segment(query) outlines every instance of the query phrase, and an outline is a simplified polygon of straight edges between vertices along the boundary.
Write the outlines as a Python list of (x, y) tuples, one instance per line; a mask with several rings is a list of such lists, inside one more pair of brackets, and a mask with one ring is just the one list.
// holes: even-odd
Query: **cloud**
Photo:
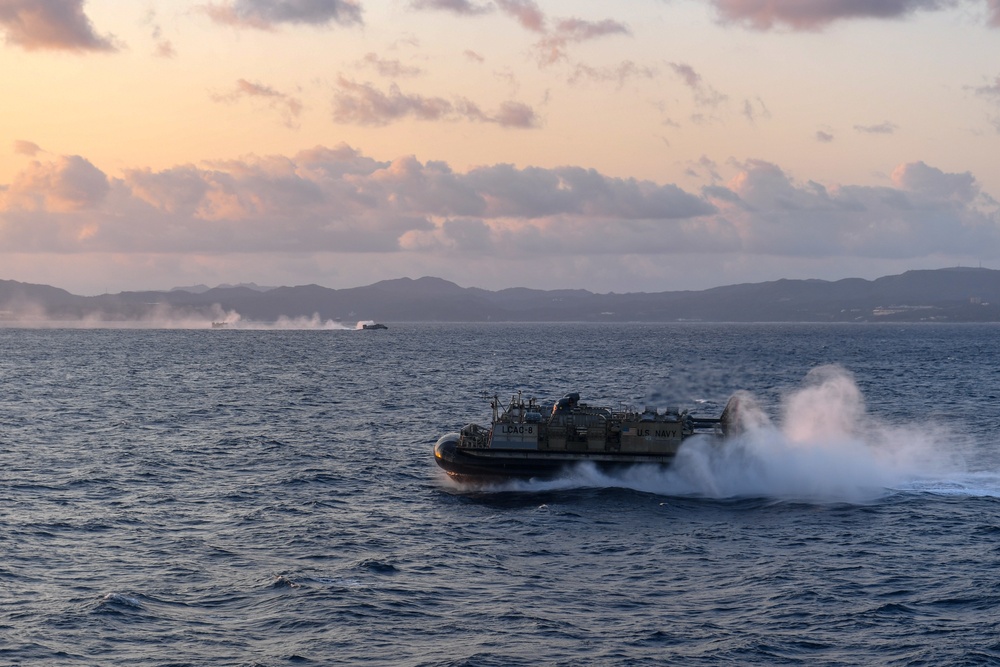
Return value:
[(459, 115), (469, 120), (496, 124), (502, 127), (528, 129), (538, 127), (538, 119), (532, 107), (522, 103), (513, 101), (506, 101), (501, 104), (499, 109), (493, 114), (487, 114), (481, 111), (478, 106), (468, 100), (462, 99), (456, 103), (456, 110)]
[(546, 20), (545, 15), (533, 0), (496, 0), (497, 7), (504, 13), (516, 19), (519, 24), (526, 29), (535, 32), (544, 32)]
[(38, 145), (33, 142), (22, 140), (15, 140), (13, 143), (13, 150), (15, 154), (30, 156), (32, 157), (43, 151)]
[(488, 217), (532, 219), (558, 215), (563, 216), (579, 215), (604, 219), (609, 218), (670, 220), (706, 215), (715, 211), (713, 206), (673, 185), (660, 185), (647, 181), (606, 177), (595, 170), (576, 167), (561, 167), (552, 169), (532, 168), (517, 169), (511, 165), (502, 164), (472, 169), (464, 178), (484, 200), (486, 207), (482, 213)]
[(453, 102), (440, 97), (426, 97), (422, 95), (402, 92), (396, 84), (392, 84), (386, 93), (369, 84), (351, 81), (342, 77), (337, 81), (340, 89), (335, 95), (333, 117), (336, 122), (361, 125), (381, 126), (408, 118), (426, 121), (449, 121), (462, 120), (491, 123), (510, 128), (531, 128), (537, 126), (537, 118), (534, 111), (530, 106), (514, 101), (505, 101), (495, 113), (485, 113), (474, 103), (461, 97)]
[(989, 25), (993, 27), (1000, 27), (1000, 0), (988, 0), (988, 4), (990, 15), (988, 22)]
[(118, 51), (112, 36), (98, 36), (83, 9), (83, 0), (3, 0), (0, 4), (0, 28), (6, 35), (6, 42), (30, 50), (64, 50), (80, 52), (91, 51)]
[(744, 117), (751, 123), (755, 123), (758, 118), (769, 119), (771, 115), (769, 110), (764, 103), (758, 96), (751, 100), (745, 98), (742, 112)]
[(581, 64), (577, 64), (569, 78), (569, 82), (574, 84), (583, 80), (598, 82), (615, 82), (619, 88), (623, 87), (628, 80), (641, 78), (646, 79), (653, 79), (660, 74), (655, 68), (639, 65), (632, 61), (624, 61), (616, 66), (611, 67), (597, 68)]
[(167, 40), (162, 40), (157, 43), (154, 53), (157, 57), (166, 58), (172, 58), (177, 54), (171, 42)]
[(126, 173), (126, 181), (130, 188), (132, 196), (157, 208), (168, 213), (194, 217), (211, 218), (207, 208), (202, 207), (207, 192), (213, 187), (218, 186), (217, 180), (209, 173), (191, 166), (182, 166), (159, 172), (153, 172), (148, 169), (134, 169)]
[(0, 192), (0, 210), (13, 210), (55, 212), (69, 212), (95, 208), (103, 201), (109, 190), (109, 183), (104, 173), (83, 157), (77, 156), (63, 156), (52, 162), (45, 163), (34, 161), (28, 168), (17, 175), (9, 187)]
[(475, 15), (487, 13), (493, 10), (490, 5), (479, 5), (468, 1), (470, 0), (413, 0), (411, 6), (416, 9), (423, 10), (427, 9), (448, 11), (462, 15)]
[(612, 19), (606, 19), (599, 21), (588, 21), (577, 18), (559, 20), (554, 32), (564, 40), (574, 42), (580, 42), (605, 36), (618, 34), (627, 35), (631, 34), (630, 29), (624, 24)]
[(173, 58), (176, 54), (172, 42), (162, 37), (162, 29), (157, 20), (155, 9), (150, 9), (147, 13), (144, 22), (151, 27), (151, 38), (156, 42), (156, 46), (153, 52), (155, 56), (163, 58)]
[[(1000, 103), (1000, 76), (997, 76), (994, 83), (972, 89), (978, 95), (987, 99), (988, 100)], [(1000, 4), (1000, 0), (996, 1)]]
[[(796, 30), (816, 30), (836, 21), (854, 19), (898, 19), (920, 11), (931, 11), (943, 9), (957, 4), (956, 0), (871, 0), (867, 1), (847, 0), (710, 0), (723, 21), (743, 24), (756, 30), (769, 30), (778, 25), (784, 25)], [(990, 0), (994, 6), (999, 0)]]
[(569, 44), (573, 44), (611, 35), (630, 35), (631, 31), (625, 24), (609, 19), (594, 22), (576, 18), (559, 20), (554, 29), (543, 36), (536, 45), (540, 63), (544, 65), (555, 63), (568, 57), (566, 51)]
[[(974, 93), (988, 102), (994, 105), (1000, 106), (1000, 76), (997, 76), (992, 84), (971, 88)], [(1000, 116), (989, 116), (988, 121), (995, 129), (1000, 134)], [(1000, 27), (1000, 9), (998, 9), (998, 27)], [(996, 4), (1000, 7), (1000, 0), (996, 0)]]
[(484, 122), (495, 123), (502, 127), (509, 128), (520, 128), (525, 129), (534, 128), (539, 125), (539, 120), (532, 107), (522, 103), (514, 101), (504, 101), (493, 115), (484, 118)]
[(817, 130), (814, 136), (818, 142), (825, 143), (829, 143), (833, 141), (835, 137), (831, 133), (821, 130)]
[(899, 127), (890, 121), (885, 121), (881, 123), (873, 125), (855, 125), (854, 129), (859, 132), (870, 134), (882, 134), (889, 135), (894, 134)]
[(410, 7), (419, 10), (433, 10), (448, 11), (458, 15), (467, 16), (476, 16), (486, 14), (497, 10), (514, 19), (524, 28), (533, 32), (542, 33), (546, 31), (546, 16), (534, 0), (497, 0), (491, 3), (480, 4), (465, 0), (411, 0)]
[(702, 76), (686, 63), (668, 63), (673, 71), (692, 92), (696, 106), (704, 108), (714, 108), (728, 100), (728, 96), (717, 91), (703, 81)]
[(689, 65), (682, 63), (670, 63), (671, 67), (687, 86), (693, 89), (701, 88), (702, 82), (701, 76)]
[(806, 257), (856, 256), (889, 259), (928, 257), (944, 253), (969, 257), (1000, 257), (1000, 215), (995, 204), (982, 194), (971, 174), (949, 174), (920, 162), (901, 165), (892, 173), (893, 187), (845, 186), (828, 187), (812, 181), (797, 183), (776, 165), (761, 161), (747, 161), (725, 189), (707, 193), (720, 210), (720, 218), (727, 220), (739, 234), (739, 246), (742, 252), (764, 255)]
[(404, 94), (396, 84), (392, 84), (388, 92), (382, 92), (371, 85), (350, 81), (341, 77), (338, 81), (340, 91), (335, 95), (333, 115), (335, 122), (364, 125), (384, 125), (408, 117), (414, 117), (420, 120), (439, 120), (446, 119), (453, 114), (453, 106), (448, 100), (438, 97), (426, 97), (416, 94)]
[[(715, 209), (701, 198), (671, 185), (611, 177), (578, 167), (519, 169), (511, 165), (480, 167), (461, 174), (442, 162), (422, 163), (410, 156), (387, 162), (373, 160), (346, 146), (333, 148), (318, 147), (291, 157), (252, 157), (202, 166), (184, 165), (165, 170), (131, 169), (119, 179), (110, 179), (85, 159), (75, 155), (45, 163), (35, 162), (0, 193), (0, 240), (7, 250), (38, 251), (68, 251), (65, 238), (80, 238), (76, 251), (133, 252), (382, 252), (399, 250), (406, 235), (440, 234), (482, 244), (485, 228), (502, 236), (520, 228), (548, 229), (552, 224), (563, 227), (575, 220), (590, 225), (615, 220), (678, 220), (710, 213)], [(62, 230), (46, 242), (40, 229)]]
[(719, 166), (715, 161), (704, 155), (703, 155), (695, 162), (689, 162), (686, 171), (687, 175), (700, 180), (706, 180), (715, 185), (723, 180), (719, 170)]
[(200, 8), (215, 22), (240, 28), (251, 28), (271, 31), (281, 24), (300, 24), (323, 26), (335, 23), (343, 26), (362, 25), (362, 7), (353, 0), (230, 0), (222, 3), (204, 5)]
[(285, 127), (297, 127), (297, 120), (303, 108), (302, 102), (297, 98), (278, 91), (271, 87), (259, 83), (251, 82), (245, 79), (238, 79), (235, 88), (230, 93), (212, 95), (214, 101), (231, 103), (247, 98), (262, 100), (269, 106), (279, 111), (282, 115)]
[(833, 265), (862, 258), (892, 262), (946, 256), (976, 261), (1000, 258), (1000, 211), (969, 173), (949, 173), (919, 161), (897, 166), (888, 186), (830, 185), (795, 179), (778, 165), (756, 159), (730, 165), (736, 172), (724, 182), (718, 164), (704, 157), (691, 169), (710, 176), (713, 184), (693, 193), (673, 184), (615, 177), (575, 165), (549, 168), (494, 164), (458, 171), (442, 161), (423, 162), (410, 155), (383, 162), (344, 145), (319, 147), (288, 156), (275, 155), (161, 169), (135, 168), (112, 179), (80, 155), (33, 162), (0, 189), (0, 244), (7, 253), (109, 253), (128, 256), (199, 255), (253, 257), (255, 266), (295, 255), (299, 264), (327, 255), (358, 266), (366, 260), (347, 258), (374, 253), (396, 267), (430, 270), (435, 266), (464, 267), (466, 282), (488, 272), (509, 276), (509, 266), (529, 268), (536, 280), (547, 275), (580, 282), (586, 274), (612, 280), (615, 268), (633, 275), (656, 273), (656, 267), (754, 262), (769, 266), (811, 261)]
[(421, 68), (405, 65), (397, 59), (383, 59), (373, 52), (369, 52), (360, 60), (360, 65), (374, 69), (379, 75), (390, 78), (397, 78), (419, 76), (422, 72)]
[(973, 202), (979, 192), (974, 176), (970, 172), (958, 173), (946, 173), (919, 161), (900, 165), (891, 173), (891, 180), (896, 187), (912, 192), (932, 197), (938, 200), (952, 200), (965, 203)]
[(553, 27), (549, 28), (551, 22), (535, 0), (496, 0), (491, 4), (477, 4), (467, 0), (412, 0), (410, 7), (420, 10), (442, 10), (465, 16), (478, 16), (496, 10), (514, 19), (524, 30), (541, 35), (534, 47), (540, 65), (545, 66), (566, 59), (569, 45), (613, 35), (631, 35), (631, 31), (627, 25), (613, 19), (594, 21), (573, 17), (556, 20)]

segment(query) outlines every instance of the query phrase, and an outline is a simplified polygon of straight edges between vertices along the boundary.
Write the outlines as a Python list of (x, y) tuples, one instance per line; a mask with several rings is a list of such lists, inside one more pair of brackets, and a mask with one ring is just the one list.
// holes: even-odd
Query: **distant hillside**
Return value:
[(878, 322), (883, 321), (1000, 322), (1000, 271), (975, 268), (951, 268), (935, 270), (911, 271), (870, 281), (856, 278), (837, 281), (809, 280), (786, 280), (721, 287), (706, 290), (649, 293), (597, 294), (583, 290), (542, 290), (515, 288), (494, 291), (462, 287), (439, 278), (395, 279), (350, 289), (330, 289), (314, 285), (268, 288), (249, 285), (139, 292), (83, 297), (49, 286), (0, 280), (0, 319), (41, 318), (60, 320), (87, 318), (108, 321), (124, 321), (163, 316), (210, 320), (235, 311), (245, 320), (272, 322), (282, 317), (318, 317), (351, 325), (360, 320), (397, 321), (485, 322), (526, 321), (551, 322), (567, 321), (650, 322), (690, 321), (741, 322)]

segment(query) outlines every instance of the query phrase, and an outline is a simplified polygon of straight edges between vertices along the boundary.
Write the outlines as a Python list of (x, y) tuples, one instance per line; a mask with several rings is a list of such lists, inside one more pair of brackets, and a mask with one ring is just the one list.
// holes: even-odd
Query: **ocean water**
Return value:
[[(0, 665), (976, 665), (1000, 662), (1000, 327), (988, 325), (393, 325), (386, 331), (328, 330), (321, 323), (292, 330), (76, 329), (0, 329)], [(431, 446), (441, 434), (490, 417), (485, 394), (518, 392), (549, 402), (572, 390), (592, 404), (677, 405), (716, 414), (734, 391), (749, 391), (754, 401), (746, 434), (722, 447), (690, 440), (671, 469), (637, 468), (612, 477), (584, 467), (555, 480), (462, 486), (434, 465)]]

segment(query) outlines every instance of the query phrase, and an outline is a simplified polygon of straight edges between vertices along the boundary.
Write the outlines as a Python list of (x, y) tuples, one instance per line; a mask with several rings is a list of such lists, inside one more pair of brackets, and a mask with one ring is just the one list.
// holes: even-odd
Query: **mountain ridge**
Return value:
[(834, 281), (815, 279), (788, 279), (714, 287), (704, 290), (614, 293), (596, 293), (580, 289), (543, 290), (519, 286), (494, 291), (462, 286), (438, 277), (388, 279), (360, 287), (333, 289), (313, 284), (262, 289), (252, 283), (208, 288), (132, 291), (88, 297), (50, 286), (0, 279), (0, 322), (26, 319), (124, 321), (164, 316), (212, 320), (234, 312), (247, 321), (274, 322), (280, 318), (315, 317), (352, 324), (358, 320), (467, 322), (561, 322), (576, 321), (633, 322), (707, 321), (722, 322), (869, 322), (873, 321), (1000, 322), (1000, 271), (980, 268), (953, 267), (929, 270), (914, 270), (875, 279), (847, 278)]

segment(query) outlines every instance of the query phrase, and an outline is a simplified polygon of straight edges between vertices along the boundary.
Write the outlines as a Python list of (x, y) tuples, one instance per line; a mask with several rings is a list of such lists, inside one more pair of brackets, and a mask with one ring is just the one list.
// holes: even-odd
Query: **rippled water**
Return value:
[[(0, 330), (0, 665), (314, 665), (995, 664), (1000, 661), (1000, 516), (999, 328), (994, 326), (640, 325), (392, 325), (388, 331), (92, 330)], [(590, 403), (678, 404), (717, 412), (733, 390), (750, 390), (762, 407), (749, 434), (722, 449), (691, 441), (672, 470), (637, 469), (613, 478), (583, 467), (560, 479), (475, 487), (453, 483), (434, 466), (431, 447), (440, 434), (489, 417), (481, 393), (524, 391), (546, 402), (576, 390)]]

